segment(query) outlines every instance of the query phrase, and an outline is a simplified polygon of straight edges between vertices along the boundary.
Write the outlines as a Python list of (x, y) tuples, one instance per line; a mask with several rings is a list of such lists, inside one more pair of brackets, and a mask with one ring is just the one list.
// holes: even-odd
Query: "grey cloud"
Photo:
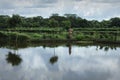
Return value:
[(57, 0), (15, 0), (14, 2), (10, 0), (3, 0), (5, 1), (1, 0), (0, 1), (0, 9), (5, 9), (18, 8), (42, 8), (51, 7), (53, 5), (59, 1)]
[(54, 3), (58, 2), (58, 0), (41, 0), (42, 3)]
[(75, 1), (84, 1), (82, 0), (72, 0)]
[[(54, 7), (55, 3), (56, 5), (57, 3), (62, 1), (62, 0), (61, 1), (59, 0), (13, 0), (15, 1), (9, 0), (0, 0), (0, 9), (9, 9), (13, 8), (11, 9), (18, 8), (43, 8), (50, 7)], [(79, 2), (84, 1), (85, 2), (90, 1), (88, 2), (102, 3), (112, 3), (112, 4), (116, 3), (120, 3), (120, 0), (68, 0), (64, 1), (64, 0), (63, 1), (63, 2), (67, 2), (72, 3), (72, 1)], [(64, 5), (67, 6), (69, 5)]]
[(102, 3), (120, 3), (120, 0), (72, 0), (75, 1), (83, 1), (87, 2), (87, 1), (91, 2)]
[(33, 6), (27, 6), (24, 8), (42, 8), (53, 7), (53, 5), (47, 4), (39, 4), (41, 5), (37, 4)]
[(40, 15), (44, 17), (48, 17), (51, 15), (49, 14), (56, 13), (60, 13), (58, 14), (62, 15), (66, 13), (68, 13), (77, 14), (79, 16), (83, 18), (90, 19), (90, 20), (93, 19), (101, 20), (105, 19), (109, 19), (113, 17), (116, 17), (120, 16), (120, 10), (119, 12), (120, 6), (119, 6), (120, 4), (120, 0), (13, 0), (15, 1), (9, 0), (0, 0), (0, 14), (10, 15), (13, 14), (18, 14), (27, 16), (29, 15), (33, 15), (35, 16)]
[(100, 3), (114, 3), (112, 4), (116, 3), (120, 3), (120, 0), (91, 0), (89, 1)]
[(2, 1), (0, 0), (0, 9), (8, 8), (6, 9), (14, 8), (14, 5), (10, 3), (12, 3), (13, 2), (6, 1)]

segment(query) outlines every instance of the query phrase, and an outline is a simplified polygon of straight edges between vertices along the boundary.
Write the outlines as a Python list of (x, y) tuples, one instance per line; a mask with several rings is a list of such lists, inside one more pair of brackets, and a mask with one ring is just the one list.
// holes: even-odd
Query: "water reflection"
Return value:
[[(120, 49), (118, 46), (116, 49), (112, 49), (108, 47), (107, 47), (106, 51), (104, 50), (105, 46), (102, 46), (104, 47), (100, 49), (100, 46), (96, 45), (97, 46), (76, 46), (71, 44), (66, 46), (66, 45), (55, 47), (49, 47), (43, 48), (43, 46), (31, 47), (20, 49), (17, 50), (17, 53), (15, 50), (6, 48), (0, 48), (0, 80), (119, 80), (120, 76), (119, 77), (120, 71)], [(7, 61), (9, 63), (6, 63), (6, 59)], [(10, 63), (11, 65), (7, 64)], [(7, 59), (6, 57), (7, 54)], [(97, 51), (96, 49), (97, 47)]]
[[(104, 49), (102, 50), (107, 51), (111, 49), (112, 50), (116, 50), (116, 47), (114, 46), (108, 46), (101, 45), (99, 46), (99, 50), (100, 50)], [(97, 48), (98, 48), (98, 47), (97, 46)]]
[(6, 59), (8, 63), (12, 64), (12, 66), (16, 66), (20, 64), (22, 61), (22, 60), (19, 55), (15, 53), (9, 52)]
[(57, 62), (58, 60), (58, 56), (55, 55), (55, 47), (54, 50), (54, 57), (53, 55), (50, 59), (50, 63), (53, 64)]
[(72, 48), (70, 43), (68, 46), (69, 50), (69, 55), (71, 55), (71, 54), (72, 50), (71, 52)]
[[(11, 51), (9, 51), (6, 59), (8, 63), (12, 64), (12, 66), (18, 66), (22, 61), (21, 57), (19, 57), (21, 56), (17, 54), (18, 48), (18, 43), (17, 36), (15, 40), (14, 47), (13, 48), (15, 49), (13, 54)], [(10, 40), (8, 41), (9, 43), (10, 46)]]
[(53, 64), (57, 62), (58, 60), (58, 56), (54, 56), (50, 58), (50, 63)]
[(69, 55), (73, 54), (72, 53), (72, 45), (70, 43), (66, 45), (68, 48)]

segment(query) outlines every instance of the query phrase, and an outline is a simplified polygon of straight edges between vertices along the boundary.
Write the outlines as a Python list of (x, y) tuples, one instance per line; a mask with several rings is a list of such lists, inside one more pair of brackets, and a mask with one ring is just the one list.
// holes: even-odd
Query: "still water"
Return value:
[(109, 48), (109, 46), (102, 47), (100, 46), (78, 46), (72, 45), (66, 46), (62, 45), (64, 46), (52, 47), (45, 47), (41, 46), (33, 47), (21, 48), (16, 50), (4, 47), (0, 48), (0, 80), (119, 80), (120, 78), (120, 47), (113, 48)]

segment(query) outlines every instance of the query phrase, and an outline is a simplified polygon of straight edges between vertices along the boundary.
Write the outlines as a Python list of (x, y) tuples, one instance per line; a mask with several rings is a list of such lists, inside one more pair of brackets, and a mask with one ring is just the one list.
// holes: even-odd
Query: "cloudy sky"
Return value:
[(81, 17), (83, 18), (90, 19), (90, 20), (93, 19), (99, 20), (108, 19), (112, 17), (120, 17), (120, 0), (0, 0), (0, 15), (6, 15), (19, 14), (23, 16), (39, 16), (48, 17), (53, 13), (60, 13), (58, 14), (62, 15), (66, 13), (69, 13), (76, 14)]

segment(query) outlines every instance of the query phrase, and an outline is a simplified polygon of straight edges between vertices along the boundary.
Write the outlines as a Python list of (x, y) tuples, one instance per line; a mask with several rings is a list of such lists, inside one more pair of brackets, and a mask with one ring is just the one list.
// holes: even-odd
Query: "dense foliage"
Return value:
[(19, 27), (34, 28), (32, 27), (36, 28), (40, 28), (45, 27), (43, 28), (47, 27), (52, 28), (58, 28), (56, 27), (67, 29), (70, 27), (75, 28), (107, 28), (118, 27), (119, 29), (120, 25), (120, 18), (117, 17), (113, 18), (109, 19), (111, 20), (104, 20), (100, 22), (96, 20), (91, 20), (91, 21), (84, 19), (83, 19), (75, 14), (65, 14), (64, 16), (60, 16), (57, 14), (53, 14), (48, 18), (43, 18), (42, 16), (32, 17), (23, 17), (19, 15), (12, 15), (12, 17), (11, 17), (7, 15), (0, 15), (0, 29), (10, 28)]

